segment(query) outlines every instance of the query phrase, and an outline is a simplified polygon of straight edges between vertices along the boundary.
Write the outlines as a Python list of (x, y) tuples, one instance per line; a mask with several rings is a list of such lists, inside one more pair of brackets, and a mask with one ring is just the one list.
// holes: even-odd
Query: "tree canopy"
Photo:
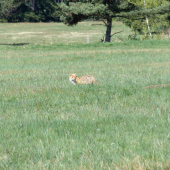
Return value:
[(14, 0), (2, 0), (0, 3), (0, 21), (4, 21), (9, 17), (11, 16), (12, 12), (14, 12), (15, 11), (18, 4), (15, 4), (14, 6)]
[(83, 20), (92, 17), (96, 17), (103, 20), (104, 21), (107, 28), (106, 31), (106, 35), (105, 40), (106, 42), (110, 42), (111, 32), (112, 22), (112, 18), (118, 17), (123, 18), (135, 20), (143, 19), (146, 17), (153, 16), (157, 14), (164, 14), (170, 11), (170, 3), (153, 8), (143, 8), (139, 5), (135, 3), (135, 0), (66, 0), (65, 3), (61, 3), (62, 13), (61, 19), (65, 24), (70, 25), (74, 25)]

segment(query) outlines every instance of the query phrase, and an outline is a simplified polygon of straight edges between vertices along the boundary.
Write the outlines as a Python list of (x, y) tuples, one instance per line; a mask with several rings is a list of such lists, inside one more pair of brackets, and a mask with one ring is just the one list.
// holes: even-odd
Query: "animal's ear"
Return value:
[(76, 73), (73, 74), (76, 76)]

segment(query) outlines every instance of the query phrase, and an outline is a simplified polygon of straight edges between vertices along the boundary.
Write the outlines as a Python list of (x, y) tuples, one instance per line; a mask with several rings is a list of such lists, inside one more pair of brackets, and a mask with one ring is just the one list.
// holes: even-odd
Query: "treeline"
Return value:
[(55, 21), (59, 22), (60, 20), (61, 10), (59, 7), (59, 3), (60, 3), (64, 0), (0, 0), (0, 22), (44, 22)]

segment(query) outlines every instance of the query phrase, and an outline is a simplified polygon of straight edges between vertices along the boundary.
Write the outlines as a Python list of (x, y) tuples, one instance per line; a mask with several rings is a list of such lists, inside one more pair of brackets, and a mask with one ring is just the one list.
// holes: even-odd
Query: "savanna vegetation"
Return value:
[[(61, 23), (8, 23), (0, 24), (0, 169), (12, 170), (35, 169), (113, 169), (125, 170), (134, 169), (170, 169), (170, 156), (169, 152), (170, 144), (170, 99), (169, 95), (170, 87), (150, 88), (146, 89), (144, 88), (151, 85), (170, 84), (170, 47), (169, 34), (158, 37), (154, 40), (136, 41), (128, 38), (131, 33), (130, 29), (119, 22), (115, 22), (114, 27), (114, 31), (125, 30), (125, 31), (115, 35), (112, 39), (112, 43), (102, 43), (97, 41), (103, 36), (105, 29), (99, 22), (81, 22), (75, 27), (68, 27)], [(69, 73), (77, 73), (78, 76), (93, 75), (101, 85), (82, 85), (74, 86), (68, 81)], [(87, 33), (90, 38), (90, 43), (87, 44)]]

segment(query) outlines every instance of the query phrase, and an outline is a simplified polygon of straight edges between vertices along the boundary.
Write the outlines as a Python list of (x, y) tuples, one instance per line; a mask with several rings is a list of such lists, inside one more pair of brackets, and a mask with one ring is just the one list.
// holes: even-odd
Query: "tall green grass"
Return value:
[[(76, 43), (62, 44), (32, 44), (19, 46), (14, 44), (8, 45), (0, 45), (0, 169), (92, 169), (170, 169), (170, 156), (169, 152), (170, 144), (170, 99), (169, 95), (170, 87), (145, 89), (145, 86), (161, 84), (168, 84), (170, 79), (170, 71), (169, 67), (170, 63), (170, 41), (150, 41), (126, 41), (122, 42), (81, 44)], [(69, 73), (77, 73), (78, 76), (89, 75), (93, 75), (101, 85), (81, 85), (73, 86), (69, 81)]]

